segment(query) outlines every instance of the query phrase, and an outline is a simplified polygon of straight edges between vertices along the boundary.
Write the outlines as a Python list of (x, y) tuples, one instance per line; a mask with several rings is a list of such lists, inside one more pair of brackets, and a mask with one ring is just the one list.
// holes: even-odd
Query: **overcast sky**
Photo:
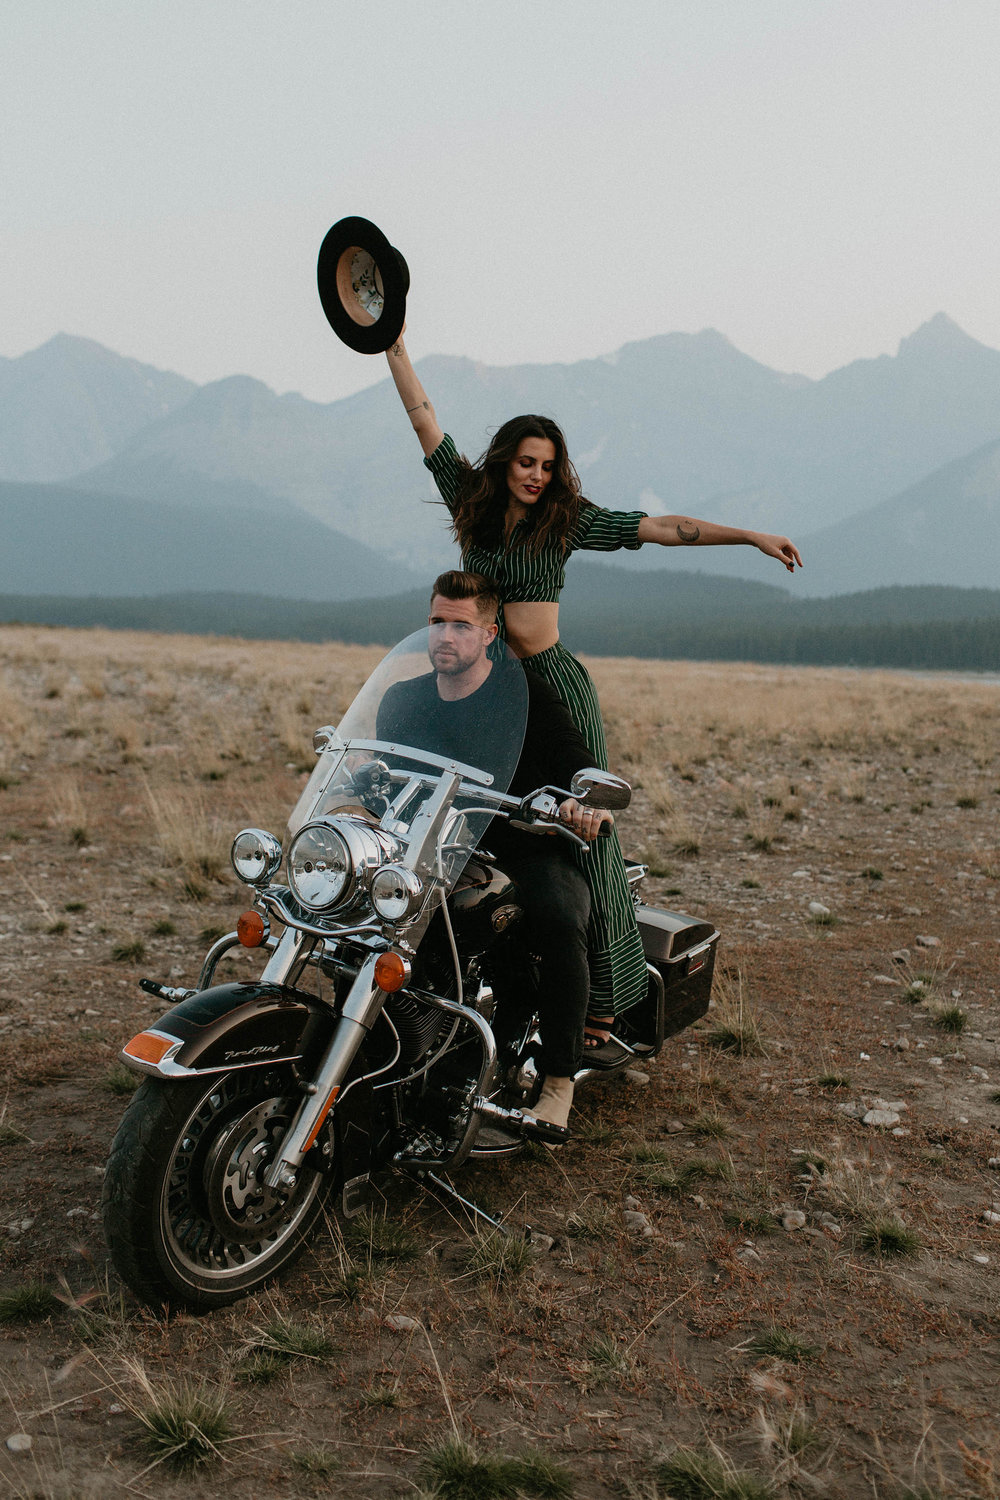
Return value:
[(315, 290), (315, 257), (328, 224), (350, 213), (375, 219), (412, 269), (408, 340), (413, 356), (446, 351), (500, 364), (592, 357), (653, 334), (715, 327), (764, 364), (817, 376), (854, 358), (895, 351), (899, 339), (941, 309), (982, 342), (999, 347), (1000, 5), (993, 0), (382, 0), (6, 0), (0, 54), (0, 355), (17, 356), (63, 330), (202, 382), (239, 372), (327, 401), (380, 379), (384, 367), (342, 347), (324, 321)]

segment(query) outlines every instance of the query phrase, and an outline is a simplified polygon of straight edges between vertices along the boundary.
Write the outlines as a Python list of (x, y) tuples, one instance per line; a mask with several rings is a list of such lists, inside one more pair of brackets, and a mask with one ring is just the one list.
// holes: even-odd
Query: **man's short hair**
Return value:
[(432, 589), (431, 604), (436, 596), (451, 600), (473, 599), (476, 604), (477, 612), (493, 624), (500, 606), (500, 598), (497, 586), (492, 579), (475, 572), (459, 570), (450, 570), (440, 575), (435, 581)]

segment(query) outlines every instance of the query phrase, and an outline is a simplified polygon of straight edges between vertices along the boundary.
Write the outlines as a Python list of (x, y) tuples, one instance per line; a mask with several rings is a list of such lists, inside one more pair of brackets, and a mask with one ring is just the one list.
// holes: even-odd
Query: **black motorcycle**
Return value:
[[(235, 930), (211, 946), (193, 991), (140, 981), (173, 1008), (125, 1044), (121, 1061), (144, 1076), (115, 1135), (105, 1176), (102, 1216), (113, 1262), (126, 1283), (146, 1304), (207, 1310), (235, 1301), (284, 1270), (299, 1255), (331, 1206), (350, 1218), (369, 1203), (371, 1174), (390, 1168), (459, 1198), (447, 1176), (469, 1159), (518, 1151), (525, 1137), (562, 1141), (567, 1133), (529, 1115), (540, 1083), (533, 1061), (538, 1036), (531, 1006), (531, 959), (518, 942), (518, 890), (482, 849), (493, 817), (575, 838), (556, 815), (567, 794), (606, 809), (627, 806), (629, 785), (601, 770), (580, 771), (569, 788), (543, 788), (523, 799), (508, 795), (528, 715), (523, 673), (504, 672), (504, 692), (491, 706), (489, 772), (422, 748), (417, 724), (405, 744), (378, 737), (379, 706), (395, 685), (427, 672), (427, 631), (403, 640), (380, 664), (338, 726), (316, 732), (317, 765), (289, 821), (285, 852), (276, 836), (253, 827), (239, 832), (231, 848), (233, 869), (255, 896)], [(622, 1068), (655, 1055), (665, 1041), (708, 1009), (718, 932), (710, 924), (645, 904), (638, 895), (644, 866), (629, 870), (647, 959), (648, 993), (617, 1027)], [(255, 981), (212, 984), (219, 959), (238, 943), (267, 955)]]

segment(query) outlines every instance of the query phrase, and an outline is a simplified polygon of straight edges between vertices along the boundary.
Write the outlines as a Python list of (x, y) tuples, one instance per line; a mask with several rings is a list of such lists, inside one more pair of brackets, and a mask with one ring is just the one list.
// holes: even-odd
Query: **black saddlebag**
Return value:
[(662, 979), (662, 989), (652, 974), (645, 999), (625, 1013), (617, 1030), (629, 1044), (639, 1043), (643, 1054), (658, 1051), (664, 1039), (677, 1034), (704, 1015), (709, 1006), (719, 932), (712, 924), (684, 914), (640, 903), (636, 907), (637, 920), (647, 962)]

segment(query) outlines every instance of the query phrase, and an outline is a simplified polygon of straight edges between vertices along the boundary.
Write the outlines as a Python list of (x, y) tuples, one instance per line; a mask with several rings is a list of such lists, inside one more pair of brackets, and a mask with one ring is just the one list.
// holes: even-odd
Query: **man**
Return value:
[[(576, 771), (593, 764), (593, 755), (555, 691), (531, 670), (493, 658), (488, 650), (498, 634), (496, 615), (500, 599), (492, 582), (479, 574), (451, 570), (434, 582), (429, 620), (429, 656), (435, 672), (395, 685), (385, 696), (378, 717), (378, 738), (406, 740), (406, 724), (421, 723), (421, 746), (493, 772), (507, 749), (497, 719), (504, 674), (522, 671), (528, 692), (527, 726), (509, 791), (519, 797), (546, 785), (567, 787)], [(538, 1118), (565, 1128), (573, 1096), (573, 1076), (581, 1065), (589, 989), (587, 934), (590, 906), (589, 888), (575, 861), (571, 842), (554, 833), (537, 835), (512, 828), (499, 817), (491, 823), (487, 840), (505, 871), (515, 879), (523, 901), (525, 945), (540, 959), (537, 1001), (543, 1049), (537, 1061), (545, 1079), (533, 1114)], [(612, 815), (567, 797), (560, 806), (559, 819), (588, 843)]]

